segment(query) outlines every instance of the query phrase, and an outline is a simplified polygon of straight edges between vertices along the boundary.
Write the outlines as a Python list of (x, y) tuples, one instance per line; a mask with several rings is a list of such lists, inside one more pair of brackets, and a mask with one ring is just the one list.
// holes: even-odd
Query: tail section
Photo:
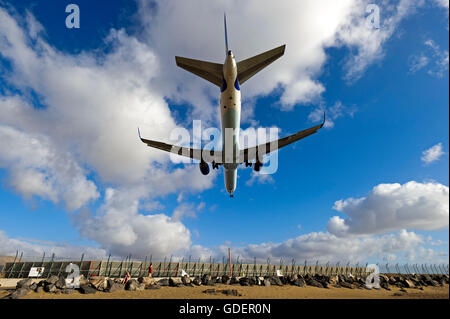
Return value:
[(224, 12), (224, 23), (225, 39), (225, 46), (226, 50), (225, 55), (227, 55), (229, 50), (228, 44), (227, 29), (226, 15)]
[(222, 86), (223, 70), (223, 64), (214, 63), (210, 62), (185, 58), (176, 56), (175, 58), (177, 66), (178, 66), (206, 80), (220, 87)]
[(241, 61), (237, 63), (238, 75), (239, 84), (242, 84), (257, 73), (276, 60), (281, 57), (284, 53), (286, 45), (281, 46), (276, 48), (265, 52), (245, 60)]

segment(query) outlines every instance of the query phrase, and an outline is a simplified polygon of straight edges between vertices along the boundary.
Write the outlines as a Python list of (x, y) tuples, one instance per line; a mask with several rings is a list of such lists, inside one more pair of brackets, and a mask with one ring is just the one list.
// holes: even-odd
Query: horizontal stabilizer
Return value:
[(237, 63), (238, 76), (239, 84), (242, 84), (254, 75), (279, 58), (284, 54), (285, 49), (286, 45), (281, 46), (276, 48), (265, 52), (245, 60), (241, 61)]
[(206, 80), (220, 87), (222, 86), (222, 81), (223, 65), (221, 64), (192, 59), (181, 57), (175, 56), (177, 66), (178, 66)]

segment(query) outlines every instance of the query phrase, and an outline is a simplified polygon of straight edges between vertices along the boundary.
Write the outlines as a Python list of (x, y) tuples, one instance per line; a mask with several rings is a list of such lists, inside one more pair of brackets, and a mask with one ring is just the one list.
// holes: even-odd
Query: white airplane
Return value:
[(262, 166), (264, 155), (304, 138), (317, 132), (325, 124), (325, 114), (321, 124), (277, 140), (241, 150), (239, 146), (240, 119), (241, 113), (241, 97), (240, 86), (254, 75), (283, 55), (285, 50), (285, 45), (281, 46), (244, 60), (237, 62), (232, 52), (228, 47), (226, 16), (224, 18), (226, 57), (224, 64), (214, 63), (175, 56), (176, 65), (216, 85), (221, 88), (220, 104), (222, 131), (222, 151), (214, 150), (202, 150), (172, 145), (142, 138), (138, 129), (139, 138), (147, 145), (154, 148), (199, 160), (199, 168), (203, 175), (209, 174), (209, 162), (213, 169), (218, 169), (220, 164), (224, 166), (224, 177), (226, 190), (232, 198), (237, 184), (237, 169), (239, 165), (245, 163), (246, 168), (253, 165), (254, 171), (259, 172)]

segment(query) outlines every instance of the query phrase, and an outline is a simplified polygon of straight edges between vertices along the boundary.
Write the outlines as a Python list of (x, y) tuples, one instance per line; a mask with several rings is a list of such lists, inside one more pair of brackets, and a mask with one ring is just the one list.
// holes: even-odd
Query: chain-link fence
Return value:
[[(76, 264), (79, 268), (81, 274), (88, 278), (95, 276), (105, 276), (114, 278), (123, 277), (127, 271), (133, 277), (148, 276), (150, 265), (152, 266), (152, 277), (172, 277), (181, 276), (183, 271), (193, 277), (208, 274), (215, 276), (227, 275), (232, 276), (264, 276), (297, 274), (344, 275), (362, 276), (368, 274), (367, 263), (335, 262), (305, 261), (299, 262), (294, 259), (287, 260), (282, 258), (274, 262), (269, 258), (263, 262), (255, 258), (251, 259), (229, 258), (225, 256), (219, 259), (212, 256), (208, 258), (195, 258), (191, 256), (183, 258), (166, 257), (154, 260), (152, 256), (138, 257), (128, 256), (124, 258), (109, 256), (103, 260), (90, 256), (83, 255), (78, 258), (59, 257), (54, 255), (48, 256), (23, 256), (23, 253), (17, 253), (13, 261), (5, 264), (0, 275), (4, 278), (28, 278), (31, 268), (41, 268), (42, 271), (40, 277), (47, 278), (54, 274), (58, 276), (66, 274), (66, 267), (70, 264)], [(379, 273), (394, 274), (449, 274), (449, 264), (404, 264), (378, 263)]]

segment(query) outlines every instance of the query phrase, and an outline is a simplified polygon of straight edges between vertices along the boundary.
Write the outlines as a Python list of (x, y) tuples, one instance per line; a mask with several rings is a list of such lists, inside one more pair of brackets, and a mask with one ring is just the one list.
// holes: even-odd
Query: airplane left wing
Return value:
[(324, 117), (322, 123), (313, 127), (300, 131), (296, 133), (283, 138), (253, 147), (244, 149), (240, 151), (240, 163), (250, 162), (258, 157), (262, 163), (262, 156), (269, 153), (277, 150), (281, 148), (297, 141), (313, 134), (317, 132), (321, 128), (322, 128), (325, 122), (325, 112)]
[(177, 154), (178, 155), (187, 157), (201, 161), (212, 163), (213, 162), (218, 163), (222, 163), (222, 151), (194, 149), (187, 147), (183, 147), (169, 144), (161, 142), (142, 138), (138, 129), (139, 138), (140, 138), (142, 142), (146, 144), (150, 147), (154, 148), (171, 153)]

